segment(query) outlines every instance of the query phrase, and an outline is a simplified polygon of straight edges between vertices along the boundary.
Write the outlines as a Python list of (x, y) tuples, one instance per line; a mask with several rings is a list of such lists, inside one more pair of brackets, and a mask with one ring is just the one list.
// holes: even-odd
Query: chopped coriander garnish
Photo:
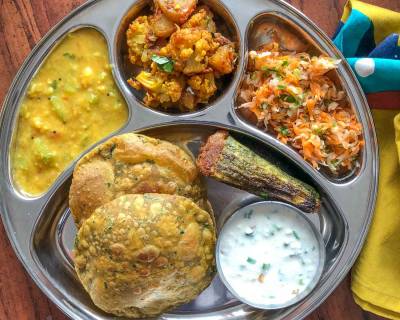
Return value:
[(271, 74), (269, 73), (274, 73), (278, 76), (280, 74), (278, 70), (275, 68), (270, 68), (266, 66), (264, 66), (260, 69), (268, 74), (267, 75)]
[(266, 66), (265, 66), (261, 67), (262, 72), (263, 71), (276, 72), (277, 72), (276, 68), (270, 68)]
[(66, 52), (62, 55), (65, 57), (69, 59), (73, 60), (77, 57), (73, 54), (68, 52)]
[(277, 85), (278, 89), (282, 90), (286, 89), (286, 85), (278, 85), (278, 87)]
[(271, 264), (267, 263), (263, 263), (262, 267), (262, 271), (266, 272), (267, 271), (271, 268)]
[(256, 260), (250, 257), (248, 257), (247, 260), (247, 262), (251, 264), (255, 264), (256, 262)]
[(244, 213), (244, 218), (246, 219), (250, 219), (253, 213), (253, 210), (250, 210)]
[(314, 126), (313, 129), (313, 133), (314, 133), (319, 136), (320, 134), (321, 136), (324, 132), (323, 129), (317, 126)]
[(165, 72), (170, 73), (173, 71), (174, 67), (174, 61), (171, 59), (167, 57), (159, 56), (155, 54), (153, 54), (151, 58), (151, 60), (157, 64), (158, 68)]
[(79, 237), (75, 237), (74, 243), (74, 247), (77, 248), (79, 245)]
[(287, 127), (283, 126), (281, 127), (280, 128), (280, 133), (284, 136), (288, 136), (290, 133), (289, 129)]
[(335, 160), (332, 160), (330, 164), (333, 168), (337, 168), (337, 167), (340, 163), (341, 162), (337, 159), (333, 159)]
[(296, 101), (296, 98), (290, 95), (286, 94), (281, 94), (279, 98), (285, 102), (292, 103), (296, 103), (297, 99)]
[(262, 193), (258, 193), (260, 194), (258, 195), (264, 199), (268, 199), (268, 193), (264, 192), (260, 192)]
[(302, 61), (307, 61), (307, 57), (303, 55), (301, 55), (300, 58)]
[(294, 237), (298, 240), (300, 240), (300, 238), (296, 231), (294, 229), (293, 232), (292, 231)]
[(168, 57), (161, 56), (154, 54), (153, 54), (151, 58), (151, 60), (158, 64), (163, 65), (161, 64), (165, 64), (171, 61), (170, 60)]
[(276, 224), (274, 224), (272, 225), (274, 229), (278, 231), (282, 230), (282, 227), (281, 227)]
[(284, 60), (282, 63), (282, 67), (285, 67), (289, 65), (289, 64), (288, 60)]
[(110, 219), (108, 219), (106, 225), (104, 229), (104, 232), (107, 233), (111, 231), (113, 227), (114, 221)]
[(57, 88), (58, 84), (57, 80), (53, 80), (50, 85), (50, 87), (52, 87), (55, 91)]

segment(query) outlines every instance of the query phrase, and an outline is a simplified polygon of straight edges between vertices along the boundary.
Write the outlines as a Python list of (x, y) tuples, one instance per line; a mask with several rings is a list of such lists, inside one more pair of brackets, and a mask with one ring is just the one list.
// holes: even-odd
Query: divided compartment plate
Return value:
[[(276, 311), (259, 311), (236, 301), (225, 288), (216, 276), (211, 286), (192, 302), (164, 315), (164, 319), (260, 319), (301, 319), (311, 312), (329, 295), (345, 276), (357, 257), (367, 232), (376, 199), (378, 165), (377, 144), (370, 113), (364, 96), (358, 83), (346, 62), (340, 64), (338, 71), (340, 81), (363, 127), (365, 147), (360, 158), (361, 164), (359, 169), (343, 180), (336, 180), (314, 169), (295, 151), (242, 119), (235, 109), (237, 91), (246, 68), (249, 30), (264, 17), (275, 19), (283, 24), (289, 24), (312, 43), (313, 47), (334, 57), (344, 59), (324, 33), (299, 11), (279, 0), (251, 0), (247, 1), (217, 0), (203, 1), (227, 18), (231, 27), (235, 27), (239, 54), (238, 64), (235, 72), (221, 94), (204, 109), (188, 114), (167, 114), (144, 107), (125, 81), (127, 76), (121, 55), (124, 28), (127, 22), (147, 2), (130, 0), (116, 2), (111, 0), (94, 0), (86, 3), (74, 11), (50, 31), (31, 53), (18, 73), (5, 100), (0, 121), (0, 148), (5, 151), (0, 156), (0, 191), (2, 219), (14, 250), (33, 280), (61, 310), (73, 319), (116, 319), (95, 307), (79, 282), (73, 268), (70, 252), (76, 230), (68, 210), (68, 191), (75, 161), (64, 171), (49, 190), (39, 197), (33, 198), (24, 196), (14, 188), (11, 175), (9, 154), (12, 147), (12, 137), (15, 130), (19, 103), (33, 75), (49, 52), (67, 32), (83, 27), (94, 27), (103, 34), (107, 42), (115, 80), (128, 104), (129, 116), (127, 124), (113, 135), (135, 131), (177, 143), (196, 154), (202, 141), (217, 128), (226, 128), (238, 139), (266, 157), (272, 156), (290, 173), (315, 186), (322, 195), (322, 209), (319, 215), (308, 215), (323, 235), (327, 256), (323, 277), (311, 294), (294, 306)], [(212, 204), (219, 228), (230, 214), (240, 207), (261, 199), (207, 178), (209, 199)]]

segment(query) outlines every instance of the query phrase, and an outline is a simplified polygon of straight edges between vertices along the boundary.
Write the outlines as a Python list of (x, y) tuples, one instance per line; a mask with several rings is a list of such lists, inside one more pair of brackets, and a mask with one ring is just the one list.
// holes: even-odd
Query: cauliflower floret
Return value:
[(198, 75), (193, 76), (188, 79), (188, 85), (192, 88), (199, 103), (207, 103), (209, 98), (213, 96), (217, 90), (213, 73), (208, 73), (204, 74)]
[(147, 16), (140, 16), (131, 23), (128, 29), (126, 34), (127, 38), (127, 43), (129, 51), (129, 58), (131, 63), (136, 65), (143, 66), (148, 66), (151, 62), (151, 58), (152, 52), (151, 48), (154, 44), (157, 39), (158, 38), (154, 35)]
[(136, 77), (135, 80), (131, 79), (128, 81), (131, 86), (138, 90), (145, 89), (146, 93), (144, 100), (145, 104), (152, 107), (165, 106), (169, 106), (173, 103), (177, 102), (181, 97), (183, 88), (184, 88), (185, 84), (184, 78), (162, 72), (153, 69), (152, 72), (141, 71)]
[(160, 92), (157, 98), (160, 102), (161, 103), (176, 102), (180, 99), (182, 92), (183, 87), (181, 79), (171, 77), (171, 78), (167, 80), (162, 84)]
[(182, 26), (182, 28), (197, 28), (206, 30), (210, 32), (215, 33), (216, 31), (216, 25), (213, 19), (214, 16), (210, 9), (206, 6), (199, 8), (198, 12), (192, 15), (187, 22), (185, 22)]
[(213, 41), (213, 37), (211, 33), (205, 30), (201, 30), (196, 28), (187, 28), (185, 29), (181, 29), (172, 34), (169, 42), (165, 47), (160, 50), (160, 54), (171, 57), (175, 63), (175, 70), (180, 71), (188, 75), (207, 72), (208, 71), (208, 59), (215, 51), (218, 48), (219, 44)]

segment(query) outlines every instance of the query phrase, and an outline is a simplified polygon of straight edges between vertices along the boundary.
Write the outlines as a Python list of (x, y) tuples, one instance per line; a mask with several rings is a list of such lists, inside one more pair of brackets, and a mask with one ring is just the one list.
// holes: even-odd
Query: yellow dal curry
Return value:
[(69, 33), (48, 57), (30, 84), (22, 103), (18, 121), (18, 128), (15, 138), (15, 147), (12, 155), (14, 180), (21, 190), (32, 195), (37, 195), (46, 191), (68, 164), (87, 148), (94, 143), (119, 128), (126, 122), (128, 114), (127, 105), (114, 82), (111, 72), (106, 41), (98, 31), (88, 28)]

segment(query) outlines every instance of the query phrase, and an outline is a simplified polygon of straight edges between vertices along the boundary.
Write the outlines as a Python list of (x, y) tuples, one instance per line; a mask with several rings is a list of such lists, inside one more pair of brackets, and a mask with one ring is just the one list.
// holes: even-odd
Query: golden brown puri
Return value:
[(98, 208), (82, 225), (77, 235), (74, 250), (75, 268), (79, 278), (95, 304), (104, 311), (120, 316), (137, 317), (155, 316), (193, 299), (209, 285), (215, 272), (214, 250), (216, 238), (214, 226), (210, 214), (199, 207), (191, 200), (179, 195), (152, 194), (124, 195)]
[(80, 226), (84, 220), (88, 218), (96, 208), (124, 194), (156, 193), (181, 195), (192, 199), (201, 206), (205, 208), (206, 202), (206, 190), (202, 183), (196, 166), (192, 158), (183, 150), (174, 144), (142, 135), (132, 133), (128, 133), (110, 139), (90, 152), (79, 161), (75, 168), (69, 198), (69, 205), (76, 224)]

